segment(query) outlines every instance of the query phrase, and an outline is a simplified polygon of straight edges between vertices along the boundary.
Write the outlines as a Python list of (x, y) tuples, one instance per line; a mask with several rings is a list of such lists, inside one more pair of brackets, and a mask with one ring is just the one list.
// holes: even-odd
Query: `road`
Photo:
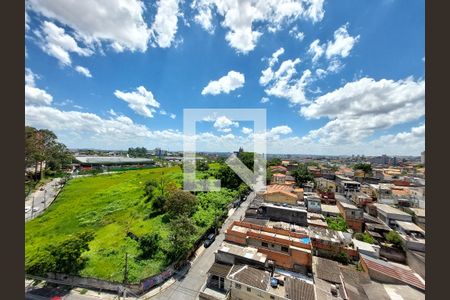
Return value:
[[(25, 220), (27, 221), (34, 218), (38, 215), (50, 205), (55, 198), (62, 186), (60, 183), (62, 178), (56, 178), (44, 185), (39, 189), (34, 192), (27, 197), (25, 203), (25, 207), (29, 207), (30, 211), (25, 213)], [(34, 207), (36, 211), (32, 214), (31, 208)]]
[(214, 262), (215, 258), (214, 252), (217, 250), (224, 239), (224, 230), (228, 228), (233, 221), (239, 220), (243, 217), (248, 206), (255, 196), (252, 192), (248, 197), (246, 201), (241, 204), (230, 217), (228, 217), (214, 243), (203, 251), (201, 255), (195, 260), (187, 274), (178, 277), (172, 285), (161, 293), (153, 297), (152, 299), (170, 300), (168, 299), (177, 300), (187, 300), (196, 299), (200, 290), (206, 279), (206, 273)]

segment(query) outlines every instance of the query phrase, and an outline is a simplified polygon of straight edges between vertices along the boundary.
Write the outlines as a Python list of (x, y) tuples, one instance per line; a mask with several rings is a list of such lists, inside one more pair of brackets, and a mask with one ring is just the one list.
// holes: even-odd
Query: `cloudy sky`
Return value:
[[(262, 108), (267, 110), (267, 147), (269, 153), (399, 155), (419, 155), (424, 148), (425, 134), (425, 45), (424, 0), (343, 0), (339, 1), (307, 0), (198, 0), (192, 1), (166, 0), (154, 1), (120, 0), (27, 0), (25, 15), (25, 115), (26, 125), (53, 130), (67, 146), (75, 148), (122, 149), (138, 146), (182, 151), (183, 129), (183, 108)], [(225, 114), (213, 114), (197, 124), (197, 149), (207, 151), (230, 151), (242, 146), (250, 151), (254, 135), (252, 122), (232, 119)]]

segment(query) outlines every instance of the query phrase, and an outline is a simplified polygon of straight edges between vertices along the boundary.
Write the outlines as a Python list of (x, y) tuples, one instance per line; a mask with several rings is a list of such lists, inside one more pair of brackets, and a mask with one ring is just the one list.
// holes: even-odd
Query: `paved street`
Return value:
[(206, 248), (198, 258), (194, 262), (187, 274), (181, 278), (176, 278), (176, 281), (168, 288), (161, 293), (150, 299), (156, 299), (167, 300), (165, 299), (179, 300), (196, 299), (199, 291), (206, 279), (206, 273), (214, 262), (214, 253), (219, 247), (224, 238), (224, 234), (223, 232), (233, 221), (238, 220), (243, 217), (249, 204), (254, 198), (255, 194), (251, 193), (246, 201), (238, 208), (235, 211), (226, 221), (215, 241), (210, 247)]
[[(35, 217), (48, 207), (54, 199), (58, 193), (61, 187), (60, 183), (62, 178), (56, 178), (44, 185), (39, 189), (27, 197), (25, 203), (25, 207), (30, 207), (29, 211), (25, 213), (25, 220), (27, 221)], [(34, 207), (35, 211), (36, 212), (32, 213), (32, 209)], [(34, 204), (32, 203), (34, 198)]]

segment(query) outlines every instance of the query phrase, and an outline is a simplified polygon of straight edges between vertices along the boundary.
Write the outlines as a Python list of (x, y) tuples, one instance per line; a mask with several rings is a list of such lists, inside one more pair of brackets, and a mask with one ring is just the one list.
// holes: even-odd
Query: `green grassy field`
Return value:
[[(45, 247), (63, 241), (70, 235), (87, 230), (95, 230), (95, 238), (89, 244), (90, 250), (83, 254), (89, 259), (87, 264), (79, 275), (118, 281), (123, 280), (123, 273), (125, 252), (129, 253), (129, 282), (137, 282), (141, 279), (158, 273), (171, 262), (166, 258), (164, 249), (169, 247), (168, 236), (169, 232), (168, 223), (168, 217), (164, 214), (160, 215), (152, 213), (151, 202), (146, 201), (144, 189), (147, 180), (164, 176), (176, 182), (181, 183), (182, 173), (179, 167), (129, 171), (112, 174), (73, 179), (68, 182), (59, 196), (46, 213), (27, 223), (25, 227), (25, 254), (26, 264), (35, 259), (38, 252)], [(215, 215), (224, 213), (226, 204), (230, 203), (237, 194), (234, 192), (225, 189), (220, 192), (202, 193), (197, 196), (198, 200), (197, 211), (192, 217), (197, 227), (197, 239), (213, 224)], [(139, 236), (148, 233), (159, 233), (162, 238), (161, 249), (153, 258), (146, 260), (138, 260), (139, 252), (138, 242), (125, 236), (129, 231)]]

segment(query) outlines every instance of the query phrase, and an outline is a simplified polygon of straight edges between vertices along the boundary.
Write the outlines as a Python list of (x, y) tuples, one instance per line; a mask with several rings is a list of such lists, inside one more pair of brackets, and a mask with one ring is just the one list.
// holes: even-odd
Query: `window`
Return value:
[(262, 246), (264, 247), (268, 247), (268, 243), (264, 242), (262, 242)]
[(270, 295), (270, 299), (274, 299), (276, 298), (272, 295)]
[(241, 284), (235, 283), (235, 288), (240, 289), (241, 289)]
[(249, 287), (247, 287), (247, 291), (250, 292), (251, 292), (251, 288)]
[(288, 247), (286, 247), (282, 246), (281, 249), (281, 251), (286, 252), (288, 252), (288, 250), (289, 252)]

